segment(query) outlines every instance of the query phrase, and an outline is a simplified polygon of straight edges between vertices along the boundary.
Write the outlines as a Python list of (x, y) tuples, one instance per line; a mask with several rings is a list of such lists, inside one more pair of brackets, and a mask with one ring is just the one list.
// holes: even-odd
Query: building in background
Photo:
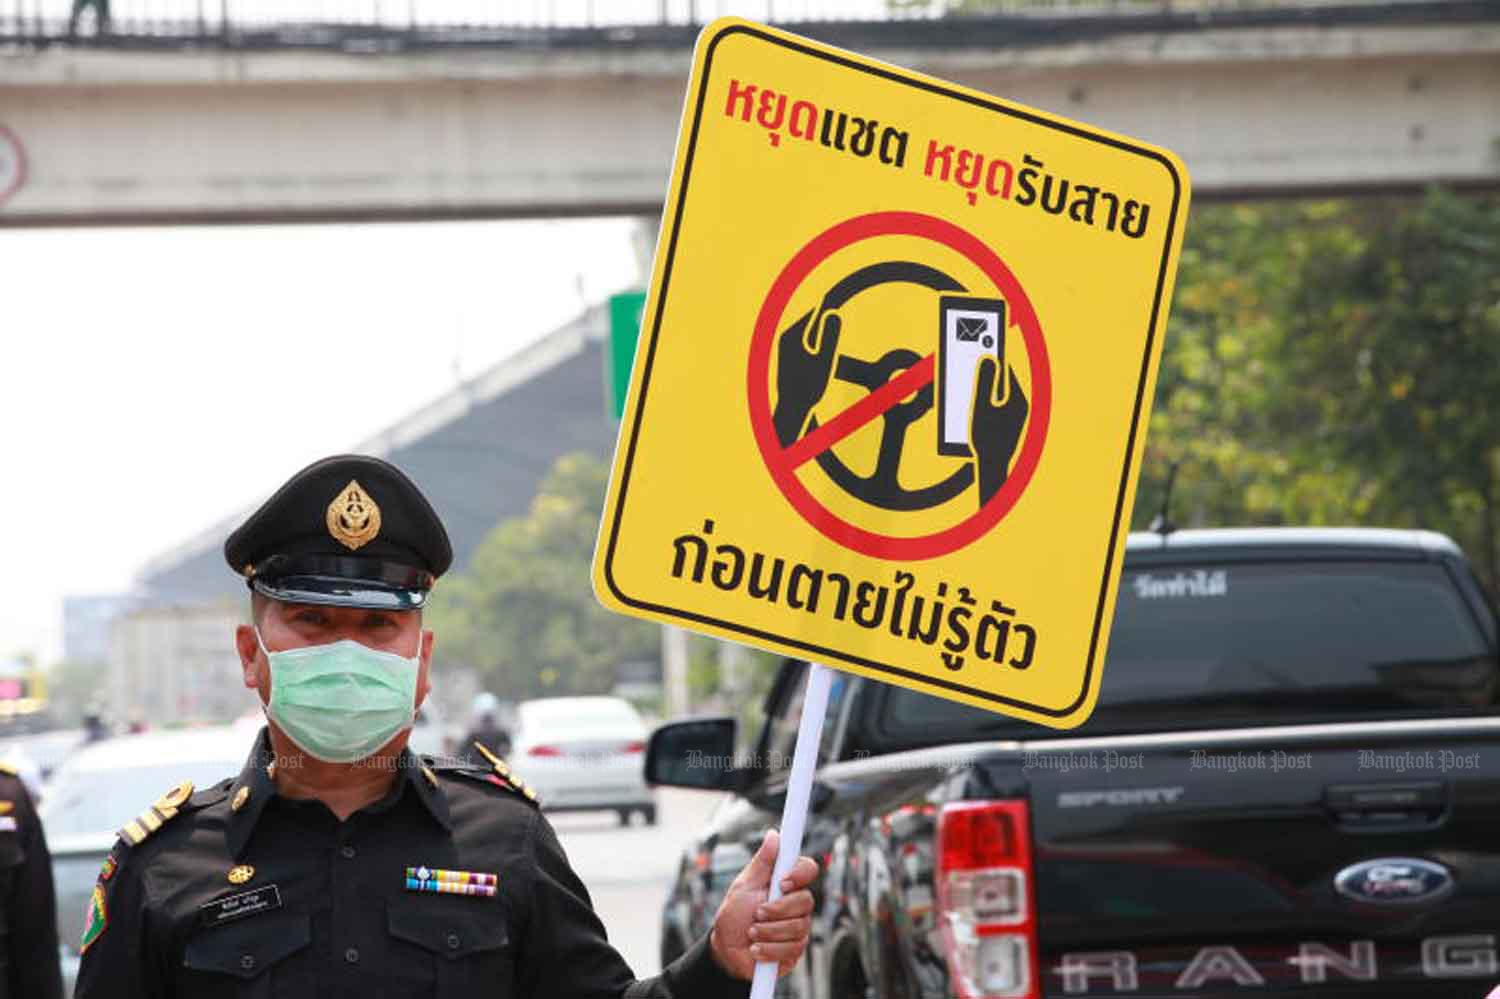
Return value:
[(107, 659), (111, 626), (115, 619), (139, 606), (141, 602), (139, 597), (131, 594), (70, 595), (63, 599), (63, 661), (75, 663), (104, 663)]
[(107, 657), (106, 707), (115, 725), (143, 723), (153, 727), (168, 723), (229, 720), (259, 707), (255, 694), (244, 687), (234, 636), (236, 627), (248, 620), (248, 602), (223, 599), (199, 604), (144, 606), (116, 618), (111, 626)]

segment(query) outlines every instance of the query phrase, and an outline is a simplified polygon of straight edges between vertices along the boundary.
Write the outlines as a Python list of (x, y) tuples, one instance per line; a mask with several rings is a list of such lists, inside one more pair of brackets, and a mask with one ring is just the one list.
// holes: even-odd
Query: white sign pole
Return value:
[[(783, 895), (780, 884), (800, 854), (824, 719), (834, 671), (818, 663), (810, 663), (797, 738), (795, 744), (782, 816), (779, 847), (769, 888), (768, 901), (774, 901)], [(756, 963), (749, 999), (771, 999), (777, 976), (777, 962)]]

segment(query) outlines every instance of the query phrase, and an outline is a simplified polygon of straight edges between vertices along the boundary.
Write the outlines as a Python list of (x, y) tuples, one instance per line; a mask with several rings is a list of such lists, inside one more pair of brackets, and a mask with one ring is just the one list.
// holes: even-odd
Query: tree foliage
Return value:
[(1182, 463), (1171, 511), (1178, 524), (1345, 524), (1423, 527), (1450, 534), (1469, 552), (1493, 589), (1500, 589), (1500, 216), (1500, 201), (1435, 190), (1418, 200), (1373, 199), (1208, 206), (1195, 212), (1183, 254), (1134, 521), (1141, 528), (1157, 514), (1168, 467)]
[(509, 699), (556, 695), (607, 693), (615, 684), (615, 668), (622, 662), (660, 658), (659, 630), (655, 625), (606, 611), (593, 599), (590, 566), (607, 480), (607, 467), (588, 454), (570, 454), (557, 460), (525, 515), (502, 522), (484, 539), (468, 566), (443, 581), (436, 590), (427, 617), (438, 638), (434, 653), (440, 663), (472, 666), (480, 672), (485, 688)]

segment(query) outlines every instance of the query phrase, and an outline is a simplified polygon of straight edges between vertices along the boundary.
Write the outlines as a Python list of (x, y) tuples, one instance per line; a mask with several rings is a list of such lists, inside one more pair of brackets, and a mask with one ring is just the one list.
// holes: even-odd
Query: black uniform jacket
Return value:
[(0, 999), (57, 999), (62, 995), (54, 892), (51, 860), (38, 818), (27, 791), (18, 777), (6, 770), (0, 773)]
[[(277, 796), (269, 770), (269, 741), (263, 730), (241, 775), (194, 794), (158, 829), (131, 846), (145, 827), (138, 826), (114, 847), (115, 868), (103, 883), (105, 929), (85, 948), (76, 995), (80, 999), (308, 998), (317, 999), (405, 999), (409, 997), (535, 997), (539, 999), (713, 999), (746, 996), (749, 985), (722, 972), (703, 939), (657, 977), (638, 981), (612, 946), (547, 819), (511, 783), (491, 769), (403, 755), (391, 793), (341, 822), (321, 802)], [(412, 890), (408, 870), (494, 875), (495, 890), (467, 894)]]

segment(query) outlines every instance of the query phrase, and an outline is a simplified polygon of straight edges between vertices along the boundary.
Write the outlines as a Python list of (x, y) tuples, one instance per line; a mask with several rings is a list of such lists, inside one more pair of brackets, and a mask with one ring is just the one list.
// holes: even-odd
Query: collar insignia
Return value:
[(351, 481), (328, 506), (326, 512), (326, 525), (331, 536), (351, 551), (359, 549), (377, 536), (381, 527), (381, 510), (356, 479)]
[(254, 867), (249, 865), (238, 865), (230, 869), (227, 875), (227, 879), (229, 883), (237, 885), (246, 883), (253, 878), (255, 871)]

